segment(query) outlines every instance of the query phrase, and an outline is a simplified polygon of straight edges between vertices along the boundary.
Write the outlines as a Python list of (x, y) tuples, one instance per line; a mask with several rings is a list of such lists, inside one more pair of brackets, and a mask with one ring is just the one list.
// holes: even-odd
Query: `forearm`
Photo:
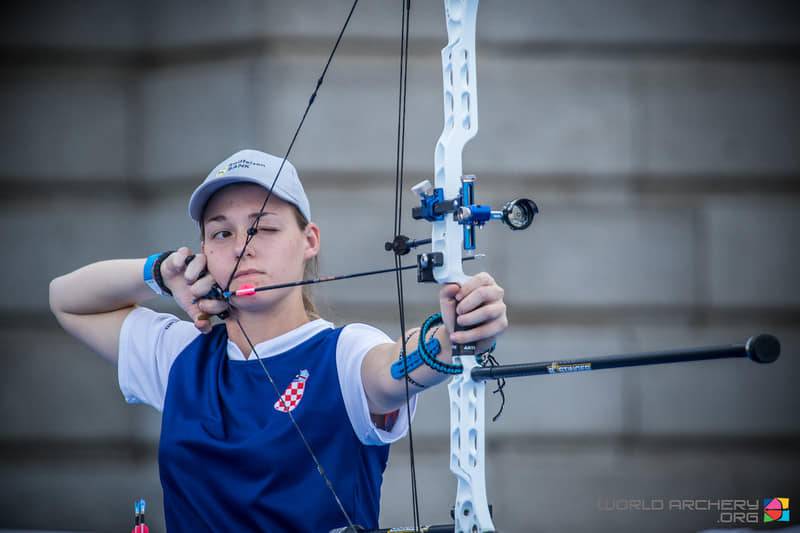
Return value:
[(81, 315), (104, 313), (132, 306), (152, 298), (156, 294), (144, 283), (142, 275), (145, 259), (119, 259), (94, 263), (54, 279), (50, 284), (50, 306), (53, 311)]
[[(370, 409), (373, 414), (381, 414), (391, 412), (401, 407), (406, 401), (406, 379), (394, 379), (391, 374), (391, 366), (398, 361), (402, 348), (402, 339), (396, 342), (376, 348), (376, 352), (369, 354), (364, 363), (363, 374), (364, 385), (370, 405)], [(408, 391), (410, 396), (437, 385), (445, 381), (451, 376), (434, 370), (423, 363), (417, 368), (409, 372)], [(440, 353), (436, 355), (436, 359), (444, 363), (452, 363), (451, 346), (446, 328), (441, 327), (428, 334), (428, 343), (435, 336), (441, 347)], [(407, 332), (406, 351), (410, 354), (417, 350), (419, 339), (419, 327)]]
[[(406, 346), (406, 353), (411, 354), (418, 350), (420, 341), (429, 345), (433, 339), (438, 340), (440, 348), (439, 352), (433, 354), (436, 360), (445, 364), (452, 364), (452, 347), (448, 335), (447, 328), (439, 327), (428, 333), (427, 338), (423, 340), (419, 335), (419, 329), (413, 332), (413, 336)], [(423, 363), (416, 368), (408, 372), (409, 391), (412, 395), (420, 392), (425, 389), (433, 387), (448, 380), (452, 375), (439, 372)], [(401, 405), (406, 401), (405, 390), (405, 379), (394, 379), (391, 375), (391, 367), (395, 362), (400, 361), (400, 354), (402, 350), (402, 342), (398, 341), (387, 370), (391, 380), (390, 392), (394, 404)]]

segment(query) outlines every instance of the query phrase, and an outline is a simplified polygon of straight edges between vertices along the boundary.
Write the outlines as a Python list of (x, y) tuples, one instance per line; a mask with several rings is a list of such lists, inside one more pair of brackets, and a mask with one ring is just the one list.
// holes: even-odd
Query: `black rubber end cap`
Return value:
[(752, 337), (748, 340), (745, 346), (746, 351), (749, 358), (754, 361), (763, 364), (772, 363), (777, 360), (780, 354), (780, 342), (775, 336), (767, 334), (761, 334)]

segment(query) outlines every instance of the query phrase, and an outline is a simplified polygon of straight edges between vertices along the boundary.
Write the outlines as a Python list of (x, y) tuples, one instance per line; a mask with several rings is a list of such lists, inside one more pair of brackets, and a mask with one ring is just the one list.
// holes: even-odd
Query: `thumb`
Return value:
[(448, 331), (452, 333), (455, 328), (456, 312), (457, 300), (454, 298), (460, 289), (460, 285), (453, 283), (442, 286), (439, 295), (440, 307), (442, 314), (444, 324)]

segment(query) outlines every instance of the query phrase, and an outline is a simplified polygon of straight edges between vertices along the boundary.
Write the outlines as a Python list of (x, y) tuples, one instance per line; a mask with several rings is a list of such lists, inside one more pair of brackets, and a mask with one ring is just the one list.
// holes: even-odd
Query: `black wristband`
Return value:
[(411, 384), (423, 389), (427, 388), (426, 386), (416, 381), (408, 375), (406, 375), (406, 380)]
[(161, 265), (163, 261), (173, 253), (176, 252), (173, 250), (164, 252), (157, 258), (153, 264), (153, 278), (156, 282), (160, 289), (166, 294), (173, 297), (172, 291), (165, 285), (160, 270)]

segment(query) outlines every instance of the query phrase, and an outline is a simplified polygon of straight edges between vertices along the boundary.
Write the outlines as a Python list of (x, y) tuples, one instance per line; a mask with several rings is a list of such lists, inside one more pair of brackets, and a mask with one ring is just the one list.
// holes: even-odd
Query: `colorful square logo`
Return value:
[(764, 523), (771, 522), (790, 522), (789, 498), (764, 498), (763, 521)]

